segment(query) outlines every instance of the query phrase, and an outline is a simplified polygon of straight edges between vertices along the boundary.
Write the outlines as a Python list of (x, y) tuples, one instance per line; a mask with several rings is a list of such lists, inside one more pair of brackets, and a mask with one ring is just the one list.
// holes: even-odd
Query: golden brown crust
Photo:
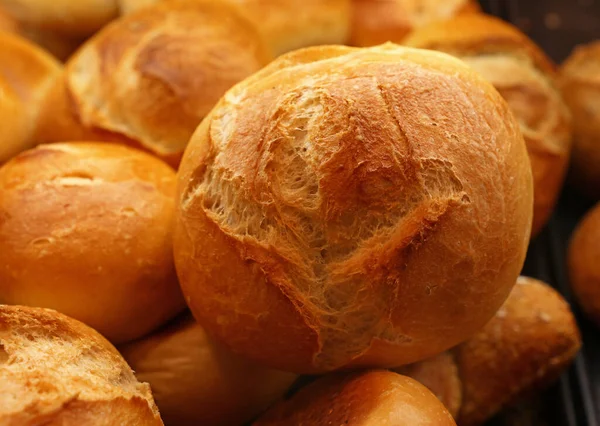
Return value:
[(43, 145), (21, 154), (0, 168), (0, 253), (0, 303), (48, 307), (58, 310), (90, 325), (115, 342), (131, 340), (152, 331), (182, 309), (184, 305), (178, 286), (172, 258), (171, 231), (173, 219), (174, 172), (165, 164), (147, 154), (117, 145), (84, 143)]
[[(431, 356), (457, 343), (481, 328), (505, 300), (522, 266), (531, 222), (531, 172), (523, 140), (507, 106), (494, 89), (462, 63), (446, 55), (389, 45), (370, 49), (316, 48), (326, 56), (321, 60), (309, 49), (288, 55), (267, 68), (260, 78), (250, 78), (229, 91), (195, 133), (180, 169), (175, 257), (185, 295), (198, 321), (236, 350), (276, 368), (299, 372), (324, 371), (349, 365), (398, 366)], [(276, 65), (280, 60), (291, 65), (285, 69)]]
[(160, 426), (162, 423), (148, 385), (137, 381), (130, 367), (110, 343), (90, 328), (57, 312), (47, 309), (0, 305), (0, 424), (11, 426), (33, 426), (37, 425), (60, 426), (110, 426), (125, 424), (129, 426)]
[(574, 129), (574, 141), (571, 172), (573, 180), (580, 190), (595, 200), (600, 199), (600, 77), (600, 40), (586, 45), (578, 46), (561, 67), (561, 85), (563, 96), (572, 113)]
[(519, 121), (531, 159), (534, 181), (534, 217), (532, 235), (536, 235), (546, 223), (552, 212), (561, 189), (568, 166), (572, 140), (570, 115), (558, 88), (553, 64), (537, 46), (516, 28), (501, 20), (481, 14), (460, 16), (444, 22), (435, 23), (415, 31), (405, 42), (408, 46), (438, 50), (459, 57), (490, 81), (505, 99)]
[(244, 424), (253, 419), (285, 394), (297, 377), (293, 374), (274, 370), (269, 370), (234, 354), (217, 342), (209, 338), (205, 331), (191, 318), (186, 317), (167, 328), (142, 340), (133, 342), (119, 349), (134, 370), (139, 380), (150, 384), (162, 417), (167, 424), (181, 426), (219, 426)]
[(568, 262), (570, 277), (570, 283), (580, 305), (591, 320), (600, 325), (600, 248), (598, 242), (600, 238), (600, 205), (596, 205), (592, 210), (588, 212), (576, 229), (570, 242)]
[(368, 47), (391, 41), (399, 44), (414, 30), (429, 23), (452, 18), (453, 16), (472, 13), (480, 11), (479, 3), (475, 0), (352, 0), (352, 19), (350, 43), (355, 46)]
[(89, 36), (116, 17), (118, 13), (117, 0), (55, 0), (51, 1), (45, 0), (0, 0), (0, 7), (4, 8), (6, 12), (21, 24), (65, 35), (80, 37)]
[[(108, 26), (87, 42), (69, 61), (62, 81), (58, 81), (52, 96), (47, 100), (44, 120), (38, 132), (41, 142), (76, 140), (88, 135), (96, 139), (116, 141), (136, 145), (176, 165), (192, 133), (202, 119), (227, 89), (263, 66), (270, 59), (260, 37), (252, 25), (238, 14), (235, 8), (205, 0), (191, 3), (176, 2), (157, 5), (130, 15)], [(63, 107), (56, 112), (57, 104)]]
[(370, 371), (350, 374), (331, 374), (320, 379), (302, 389), (290, 399), (273, 408), (254, 424), (254, 426), (303, 425), (317, 426), (336, 425), (361, 426), (377, 426), (381, 425), (396, 426), (446, 426), (455, 425), (452, 417), (440, 402), (425, 387), (414, 380), (389, 371)]
[(31, 147), (34, 142), (35, 125), (38, 119), (43, 99), (52, 81), (61, 70), (59, 63), (48, 54), (28, 41), (14, 34), (0, 31), (0, 118), (2, 122), (0, 134), (0, 164), (8, 160), (19, 152)]

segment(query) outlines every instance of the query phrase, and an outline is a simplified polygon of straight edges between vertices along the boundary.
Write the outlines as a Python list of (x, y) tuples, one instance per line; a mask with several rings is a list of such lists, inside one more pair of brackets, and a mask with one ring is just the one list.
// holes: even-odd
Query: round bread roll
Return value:
[(28, 26), (59, 33), (64, 35), (82, 37), (89, 36), (118, 16), (117, 0), (0, 0), (0, 6), (17, 21)]
[(433, 24), (415, 31), (405, 42), (409, 46), (438, 50), (459, 57), (493, 84), (508, 103), (520, 124), (530, 157), (534, 180), (534, 214), (532, 235), (536, 236), (547, 222), (553, 210), (562, 187), (568, 166), (572, 140), (570, 115), (560, 93), (553, 64), (537, 46), (517, 29), (501, 20), (481, 14), (472, 14)]
[(60, 64), (48, 54), (26, 40), (14, 34), (0, 31), (0, 119), (2, 123), (0, 127), (0, 164), (22, 151), (31, 147), (34, 143), (35, 124), (38, 119), (42, 102), (53, 80), (60, 72)]
[(302, 389), (288, 401), (283, 402), (272, 409), (256, 422), (254, 426), (304, 425), (317, 426), (337, 425), (358, 426), (406, 426), (447, 426), (456, 424), (441, 402), (425, 387), (414, 380), (389, 371), (370, 371), (348, 374), (334, 374), (323, 377)]
[(236, 351), (278, 369), (303, 373), (325, 372), (350, 365), (399, 366), (431, 356), (467, 338), (483, 326), (505, 300), (522, 267), (529, 238), (532, 213), (532, 182), (529, 162), (523, 139), (507, 105), (489, 83), (461, 62), (445, 54), (388, 45), (367, 49), (342, 47), (310, 48), (284, 56), (229, 91), (197, 130), (184, 157), (179, 174), (178, 216), (174, 242), (176, 265), (186, 300), (200, 323)]
[(284, 395), (296, 379), (297, 375), (264, 368), (250, 361), (233, 354), (219, 343), (211, 339), (202, 328), (191, 318), (187, 317), (152, 335), (120, 348), (121, 353), (135, 371), (139, 380), (150, 383), (162, 417), (167, 425), (184, 426), (218, 426), (246, 424)]
[(376, 45), (390, 41), (399, 43), (415, 29), (435, 21), (449, 19), (457, 15), (476, 12), (480, 10), (477, 0), (352, 0), (352, 18), (350, 44), (363, 47)]
[(600, 204), (597, 204), (594, 208), (587, 213), (576, 229), (571, 240), (569, 250), (568, 263), (570, 275), (570, 283), (579, 303), (590, 319), (600, 326), (600, 246), (598, 242), (600, 238)]
[(163, 425), (148, 385), (137, 381), (132, 370), (113, 346), (95, 331), (81, 323), (52, 310), (17, 306), (0, 305), (0, 425), (91, 426), (112, 426), (116, 425), (155, 426)]
[(561, 68), (561, 83), (563, 96), (573, 116), (574, 138), (571, 173), (573, 181), (582, 192), (596, 200), (600, 199), (600, 45), (598, 41), (577, 47)]
[[(275, 56), (304, 47), (328, 44), (344, 44), (348, 41), (350, 26), (350, 0), (218, 0), (222, 3), (227, 2), (239, 6), (246, 17), (253, 21)], [(160, 2), (171, 2), (175, 0), (120, 0), (122, 13), (127, 13)], [(192, 3), (205, 0), (187, 0)]]
[(174, 210), (175, 174), (167, 165), (147, 154), (123, 146), (101, 143), (72, 143), (43, 146), (22, 153), (0, 168), (0, 289), (0, 303), (52, 308), (88, 324), (114, 342), (122, 342), (137, 338), (155, 329), (182, 310), (184, 306), (175, 273), (172, 256), (172, 230)]
[(42, 142), (81, 140), (105, 140), (124, 143), (141, 148), (164, 159), (173, 165), (177, 165), (193, 131), (226, 90), (239, 81), (261, 68), (270, 58), (260, 37), (252, 25), (236, 13), (236, 8), (204, 0), (192, 3), (178, 2), (162, 4), (139, 11), (113, 23), (87, 42), (68, 62), (63, 77), (59, 79), (47, 98), (43, 117), (38, 130), (38, 139)]

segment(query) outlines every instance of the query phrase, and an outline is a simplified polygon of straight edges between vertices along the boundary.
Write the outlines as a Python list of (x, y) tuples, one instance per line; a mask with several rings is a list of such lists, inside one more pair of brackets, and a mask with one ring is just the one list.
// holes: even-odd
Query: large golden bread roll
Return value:
[(561, 67), (561, 84), (563, 96), (572, 113), (574, 132), (574, 140), (571, 173), (575, 184), (586, 194), (596, 200), (600, 199), (600, 42), (596, 41), (577, 47)]
[(171, 240), (174, 210), (175, 174), (167, 165), (147, 154), (117, 145), (98, 143), (68, 143), (43, 146), (22, 153), (0, 168), (0, 293), (0, 303), (53, 308), (93, 327), (115, 343), (137, 338), (160, 326), (184, 307), (173, 264)]
[(589, 318), (600, 327), (600, 208), (600, 203), (589, 211), (578, 225), (571, 239), (568, 256), (568, 263), (571, 287), (579, 303)]
[(480, 9), (477, 0), (352, 0), (352, 18), (350, 44), (363, 47), (376, 45), (390, 41), (399, 43), (414, 30), (430, 23), (451, 18), (457, 15), (478, 12)]
[(508, 107), (491, 85), (461, 62), (445, 54), (390, 45), (367, 49), (340, 47), (311, 48), (286, 55), (229, 91), (198, 128), (187, 150), (179, 172), (178, 216), (174, 244), (176, 264), (186, 300), (200, 323), (236, 351), (275, 368), (297, 372), (322, 372), (350, 365), (395, 366), (418, 361), (459, 343), (480, 329), (503, 303), (521, 270), (529, 237), (532, 213), (532, 185), (529, 161), (520, 130)]
[(111, 24), (86, 43), (68, 62), (63, 77), (59, 79), (47, 101), (42, 122), (38, 131), (39, 141), (46, 142), (73, 140), (107, 140), (121, 142), (145, 149), (173, 164), (177, 164), (193, 131), (226, 90), (267, 63), (269, 58), (262, 40), (252, 25), (238, 14), (233, 7), (205, 0), (193, 3), (177, 2), (161, 4), (139, 11)]
[(15, 34), (0, 31), (0, 122), (0, 165), (20, 152), (33, 146), (35, 129), (42, 103), (54, 78), (59, 74), (61, 69), (59, 63), (48, 54), (33, 44)]
[[(252, 21), (263, 36), (272, 53), (276, 56), (289, 51), (304, 47), (327, 44), (345, 44), (349, 36), (350, 22), (350, 0), (216, 0), (217, 4), (226, 2), (239, 6), (243, 14)], [(180, 0), (120, 0), (122, 12), (127, 13), (160, 2), (171, 2)], [(186, 0), (192, 3), (205, 0)]]
[(433, 24), (415, 31), (405, 42), (410, 46), (438, 50), (457, 56), (491, 82), (508, 103), (520, 124), (527, 146), (531, 162), (534, 180), (534, 215), (532, 235), (538, 234), (550, 217), (561, 189), (568, 166), (572, 139), (570, 115), (558, 88), (554, 66), (541, 50), (521, 32), (509, 24), (489, 16), (472, 14)]
[(221, 344), (210, 338), (202, 328), (192, 319), (187, 317), (148, 337), (121, 347), (120, 351), (136, 373), (139, 380), (150, 384), (162, 417), (167, 426), (219, 426), (247, 424), (285, 394), (297, 377), (293, 374), (267, 369), (232, 353)]
[(290, 399), (277, 405), (256, 422), (253, 426), (289, 426), (294, 425), (317, 426), (341, 425), (354, 426), (406, 426), (448, 426), (456, 424), (442, 404), (425, 387), (414, 380), (389, 371), (369, 371), (347, 374), (332, 374), (319, 379), (302, 389)]
[(70, 36), (82, 37), (91, 35), (113, 19), (117, 17), (118, 13), (117, 0), (0, 0), (0, 6), (12, 17), (21, 24)]
[(95, 331), (79, 322), (52, 310), (15, 306), (0, 305), (0, 424), (10, 426), (113, 426), (117, 425), (140, 426), (162, 426), (162, 422), (148, 385), (137, 381), (132, 370), (113, 346)]
[(573, 360), (581, 345), (581, 339), (577, 324), (568, 304), (556, 291), (544, 283), (530, 278), (520, 277), (504, 305), (484, 328), (469, 340), (451, 351), (398, 371), (418, 380), (439, 396), (461, 426), (474, 426), (482, 424), (508, 405), (518, 401), (522, 397), (551, 383)]

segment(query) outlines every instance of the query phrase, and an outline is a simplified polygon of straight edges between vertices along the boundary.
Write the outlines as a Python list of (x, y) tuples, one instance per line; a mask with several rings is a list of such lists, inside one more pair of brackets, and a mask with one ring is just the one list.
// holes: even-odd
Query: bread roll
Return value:
[[(406, 374), (420, 381), (441, 398), (453, 414), (461, 426), (473, 426), (482, 424), (508, 405), (519, 400), (523, 395), (546, 386), (562, 372), (573, 360), (581, 345), (579, 330), (568, 304), (558, 293), (546, 284), (530, 278), (520, 277), (506, 302), (491, 321), (476, 335), (450, 352), (406, 369), (399, 370), (402, 374)], [(456, 399), (462, 393), (462, 402), (457, 411)], [(460, 391), (454, 386), (457, 379), (460, 384)]]
[(573, 149), (571, 171), (574, 183), (581, 191), (595, 200), (600, 199), (600, 77), (600, 41), (577, 47), (561, 67), (561, 85), (564, 98), (572, 114), (575, 138)]
[(569, 248), (568, 263), (571, 286), (579, 303), (589, 318), (600, 327), (600, 247), (598, 243), (600, 236), (600, 204), (596, 204), (596, 206), (588, 212), (579, 224), (572, 237)]
[(421, 360), (454, 345), (480, 329), (501, 305), (520, 272), (528, 243), (532, 205), (531, 171), (522, 136), (505, 102), (488, 83), (455, 58), (440, 53), (404, 48), (390, 44), (365, 50), (345, 47), (310, 48), (284, 56), (228, 92), (194, 134), (179, 171), (178, 217), (174, 242), (176, 264), (187, 301), (200, 323), (236, 351), (278, 369), (304, 373), (329, 371), (349, 365), (396, 366)]
[(151, 394), (150, 387), (137, 381), (131, 369), (111, 344), (89, 327), (57, 312), (47, 309), (0, 305), (0, 425), (31, 426), (37, 425), (52, 426), (159, 426), (163, 424)]
[(70, 36), (82, 37), (91, 35), (113, 19), (117, 17), (118, 13), (117, 0), (0, 0), (0, 6), (11, 16), (20, 23), (28, 26), (51, 31)]
[(411, 379), (389, 371), (370, 371), (348, 374), (333, 374), (322, 378), (302, 389), (290, 399), (280, 404), (268, 412), (253, 425), (256, 426), (284, 426), (301, 425), (305, 426), (336, 425), (359, 426), (406, 426), (438, 426), (455, 425), (452, 417), (438, 400), (423, 386)]
[(139, 380), (150, 383), (162, 416), (167, 426), (198, 426), (242, 425), (253, 419), (285, 394), (297, 377), (292, 374), (263, 368), (250, 361), (233, 354), (219, 343), (211, 339), (202, 328), (192, 319), (187, 317), (148, 337), (119, 348), (122, 354), (135, 371)]
[(184, 308), (174, 269), (171, 240), (174, 209), (175, 174), (168, 166), (147, 154), (117, 145), (86, 143), (44, 145), (23, 153), (0, 168), (0, 293), (0, 303), (53, 308), (93, 327), (114, 342), (122, 342), (137, 338), (152, 331)]
[(236, 13), (234, 8), (205, 0), (186, 4), (179, 2), (157, 5), (130, 15), (110, 25), (86, 43), (68, 62), (63, 77), (58, 80), (47, 100), (43, 118), (38, 131), (39, 141), (46, 142), (73, 140), (105, 140), (124, 143), (145, 149), (176, 166), (195, 128), (227, 89), (263, 66), (269, 59), (262, 41), (252, 25)]
[(364, 47), (377, 45), (389, 41), (399, 43), (414, 30), (429, 23), (441, 20), (449, 19), (456, 15), (476, 12), (480, 10), (478, 2), (474, 0), (352, 0), (351, 45)]
[(43, 97), (45, 96), (52, 81), (60, 72), (60, 64), (41, 49), (18, 36), (7, 32), (0, 31), (0, 118), (1, 122), (0, 141), (0, 165), (21, 151), (31, 147), (35, 141), (33, 137)]
[[(246, 17), (253, 21), (275, 56), (303, 47), (328, 44), (345, 44), (349, 36), (350, 24), (350, 0), (216, 0), (217, 4), (227, 2), (239, 6)], [(160, 2), (172, 2), (176, 0), (120, 0), (123, 13), (127, 13)], [(192, 3), (204, 0), (187, 0)]]
[(495, 18), (483, 15), (469, 15), (430, 25), (414, 32), (406, 41), (408, 46), (439, 50), (460, 58), (491, 82), (508, 103), (519, 122), (526, 142), (531, 162), (534, 180), (534, 214), (532, 235), (536, 236), (549, 219), (561, 189), (568, 166), (572, 139), (570, 115), (558, 88), (554, 66), (541, 50), (523, 34), (509, 24)]

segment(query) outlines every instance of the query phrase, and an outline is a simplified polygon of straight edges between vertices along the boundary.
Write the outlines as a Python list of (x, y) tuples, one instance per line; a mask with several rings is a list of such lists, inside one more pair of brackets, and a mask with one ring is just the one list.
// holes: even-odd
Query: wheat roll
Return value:
[(560, 93), (553, 64), (537, 46), (516, 28), (498, 19), (484, 15), (460, 16), (448, 21), (436, 23), (416, 31), (405, 41), (408, 46), (438, 50), (457, 56), (491, 82), (508, 103), (520, 124), (524, 136), (531, 161), (534, 180), (534, 214), (532, 235), (536, 236), (550, 218), (563, 184), (569, 161), (572, 136), (570, 115)]
[(451, 416), (437, 398), (422, 385), (410, 378), (388, 371), (369, 371), (347, 374), (334, 374), (321, 378), (302, 389), (290, 399), (277, 405), (256, 422), (253, 426), (303, 425), (307, 426), (336, 425), (361, 426), (377, 426), (381, 425), (398, 426), (408, 425), (415, 426), (448, 426), (456, 424)]
[(413, 31), (430, 23), (448, 19), (458, 15), (474, 13), (480, 10), (477, 0), (352, 0), (352, 16), (350, 44), (361, 47), (374, 46), (389, 41), (400, 43)]
[(36, 46), (15, 34), (0, 31), (0, 118), (2, 122), (0, 134), (0, 165), (18, 153), (31, 147), (35, 141), (34, 136), (36, 123), (38, 119), (43, 99), (46, 95), (53, 80), (60, 72), (61, 68), (59, 63), (48, 54)]
[(596, 41), (585, 45), (578, 46), (564, 63), (561, 68), (561, 87), (564, 98), (572, 114), (574, 130), (574, 140), (571, 172), (573, 183), (585, 194), (595, 200), (600, 199), (600, 103), (599, 99), (600, 95), (600, 42)]
[(0, 6), (16, 21), (27, 26), (54, 32), (68, 36), (83, 37), (91, 35), (118, 16), (117, 0), (0, 0)]
[(156, 328), (180, 311), (184, 306), (175, 273), (172, 255), (172, 231), (174, 211), (175, 175), (171, 168), (152, 156), (123, 146), (99, 143), (66, 143), (43, 146), (22, 153), (0, 168), (0, 293), (0, 303), (52, 308), (79, 320), (96, 329), (113, 342), (122, 342), (140, 337)]
[(174, 244), (176, 265), (186, 300), (200, 323), (234, 350), (278, 369), (304, 373), (328, 371), (351, 365), (396, 366), (421, 360), (454, 345), (480, 329), (504, 302), (523, 264), (531, 223), (532, 198), (531, 171), (523, 139), (506, 103), (490, 85), (461, 62), (446, 54), (387, 45), (368, 49), (341, 47), (311, 48), (286, 55), (230, 90), (201, 124), (191, 141), (179, 171), (178, 212)]
[(44, 112), (38, 131), (38, 137), (41, 142), (80, 140), (95, 140), (119, 142), (143, 149), (177, 166), (185, 147), (196, 127), (226, 90), (267, 63), (270, 58), (259, 35), (250, 22), (241, 17), (233, 7), (205, 0), (191, 3), (179, 2), (161, 4), (141, 10), (111, 24), (83, 45), (68, 62), (63, 77), (58, 79), (46, 101)]
[(0, 424), (26, 426), (40, 425), (55, 426), (112, 426), (117, 425), (140, 426), (163, 426), (148, 385), (137, 381), (132, 370), (113, 346), (95, 331), (81, 323), (53, 310), (18, 306), (0, 305)]
[(166, 425), (183, 426), (218, 426), (247, 424), (285, 394), (297, 377), (293, 374), (267, 369), (232, 353), (220, 343), (210, 338), (203, 329), (192, 318), (186, 317), (158, 332), (140, 340), (119, 348), (124, 357), (134, 370), (139, 380), (150, 384), (162, 417)]

